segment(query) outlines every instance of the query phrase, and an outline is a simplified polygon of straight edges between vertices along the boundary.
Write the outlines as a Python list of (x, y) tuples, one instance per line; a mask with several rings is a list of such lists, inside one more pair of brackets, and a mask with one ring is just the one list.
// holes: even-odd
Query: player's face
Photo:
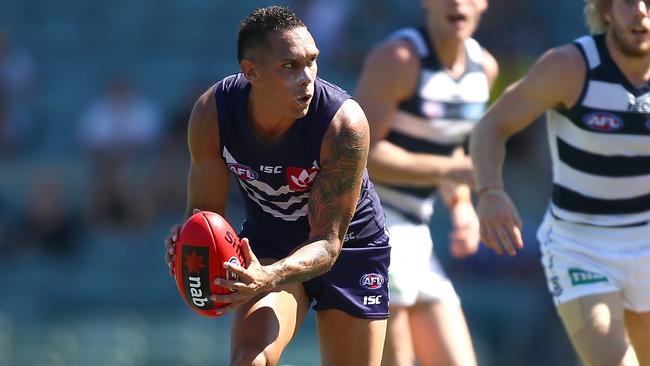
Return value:
[(487, 0), (422, 0), (423, 5), (426, 9), (436, 30), (445, 36), (463, 39), (470, 37), (477, 28), (481, 15), (487, 8)]
[(260, 72), (259, 84), (265, 92), (265, 95), (273, 100), (275, 105), (284, 113), (288, 113), (291, 118), (301, 118), (307, 114), (314, 91), (314, 83), (317, 73), (317, 66), (316, 59), (319, 53), (312, 36), (304, 26), (292, 30), (272, 33), (267, 36), (268, 45), (267, 50), (258, 64)]
[(650, 1), (634, 0), (614, 0), (610, 10), (606, 15), (606, 19), (609, 23), (609, 30), (616, 45), (624, 55), (631, 57), (641, 57), (650, 55), (650, 20), (649, 16), (650, 8)]

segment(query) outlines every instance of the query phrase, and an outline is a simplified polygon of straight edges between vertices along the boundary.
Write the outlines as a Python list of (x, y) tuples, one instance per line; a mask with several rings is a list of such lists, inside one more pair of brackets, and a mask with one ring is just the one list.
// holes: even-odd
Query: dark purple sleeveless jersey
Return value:
[[(262, 241), (284, 251), (283, 256), (308, 239), (309, 227), (307, 218), (310, 189), (321, 165), (320, 148), (325, 133), (334, 116), (343, 103), (350, 97), (345, 91), (324, 80), (317, 78), (313, 97), (307, 115), (296, 121), (279, 142), (268, 145), (260, 143), (253, 134), (247, 121), (247, 102), (251, 84), (239, 73), (225, 78), (215, 85), (215, 95), (218, 112), (222, 155), (230, 171), (236, 178), (245, 201), (246, 216), (241, 236)], [(373, 186), (365, 171), (362, 187), (355, 211), (345, 239), (344, 247), (365, 247), (384, 234), (384, 215)]]

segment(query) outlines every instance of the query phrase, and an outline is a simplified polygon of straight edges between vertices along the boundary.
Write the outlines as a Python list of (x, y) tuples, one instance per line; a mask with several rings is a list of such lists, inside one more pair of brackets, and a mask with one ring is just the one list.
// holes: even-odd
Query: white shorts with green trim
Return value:
[(537, 233), (542, 255), (542, 262), (546, 275), (548, 287), (557, 305), (580, 297), (611, 292), (621, 292), (626, 309), (639, 312), (650, 311), (650, 225), (613, 228), (572, 223), (554, 218), (551, 214), (547, 213), (545, 218)]

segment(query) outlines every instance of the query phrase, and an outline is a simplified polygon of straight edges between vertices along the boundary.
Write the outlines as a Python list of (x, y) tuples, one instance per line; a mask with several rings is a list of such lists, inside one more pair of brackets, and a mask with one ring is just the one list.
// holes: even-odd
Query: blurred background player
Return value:
[[(241, 23), (238, 38), (238, 58), (242, 72), (225, 78), (206, 91), (195, 104), (189, 123), (188, 140), (191, 158), (188, 186), (188, 209), (198, 208), (225, 214), (230, 170), (237, 179), (246, 206), (246, 216), (241, 233), (247, 268), (225, 263), (224, 267), (235, 273), (240, 280), (215, 279), (215, 284), (235, 290), (232, 295), (212, 295), (213, 301), (230, 303), (221, 313), (233, 311), (230, 365), (275, 365), (302, 323), (311, 303), (316, 311), (322, 365), (380, 365), (388, 316), (387, 275), (390, 249), (384, 226), (384, 214), (366, 172), (366, 162), (370, 138), (367, 120), (359, 105), (343, 90), (317, 77), (318, 48), (304, 23), (287, 7), (272, 6), (255, 10)], [(174, 230), (167, 243), (168, 265), (172, 264)]]
[(499, 253), (515, 254), (524, 247), (521, 235), (522, 222), (503, 185), (502, 170), (507, 139), (530, 124), (537, 117), (547, 111), (548, 135), (553, 167), (553, 195), (545, 218), (538, 231), (547, 283), (565, 328), (579, 356), (585, 365), (650, 365), (650, 233), (650, 2), (636, 0), (586, 0), (584, 12), (593, 35), (581, 37), (571, 44), (549, 50), (540, 58), (523, 79), (513, 85), (486, 114), (472, 134), (471, 153), (476, 168), (481, 235), (486, 245)]
[(426, 25), (420, 28), (407, 28), (396, 32), (373, 50), (367, 58), (357, 90), (357, 98), (364, 109), (371, 125), (371, 150), (369, 156), (369, 170), (386, 212), (392, 247), (390, 274), (391, 288), (390, 316), (383, 365), (412, 365), (415, 359), (422, 365), (475, 365), (476, 361), (471, 339), (458, 296), (435, 256), (429, 228), (436, 194), (439, 190), (451, 216), (450, 252), (456, 257), (465, 257), (476, 252), (479, 239), (478, 220), (472, 203), (470, 187), (473, 183), (472, 164), (463, 147), (470, 132), (483, 113), (489, 98), (489, 92), (498, 72), (498, 66), (493, 57), (471, 38), (487, 5), (487, 0), (427, 0), (423, 2), (427, 14)]

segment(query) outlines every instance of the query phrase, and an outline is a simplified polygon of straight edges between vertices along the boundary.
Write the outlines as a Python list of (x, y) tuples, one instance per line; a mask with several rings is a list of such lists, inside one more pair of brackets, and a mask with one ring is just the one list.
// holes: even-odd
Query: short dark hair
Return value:
[(265, 46), (266, 42), (266, 38), (269, 33), (290, 30), (300, 27), (305, 27), (305, 25), (292, 10), (286, 7), (278, 6), (268, 6), (270, 7), (260, 8), (255, 10), (250, 14), (240, 23), (237, 44), (237, 55), (239, 63), (246, 58), (251, 50), (260, 48)]

